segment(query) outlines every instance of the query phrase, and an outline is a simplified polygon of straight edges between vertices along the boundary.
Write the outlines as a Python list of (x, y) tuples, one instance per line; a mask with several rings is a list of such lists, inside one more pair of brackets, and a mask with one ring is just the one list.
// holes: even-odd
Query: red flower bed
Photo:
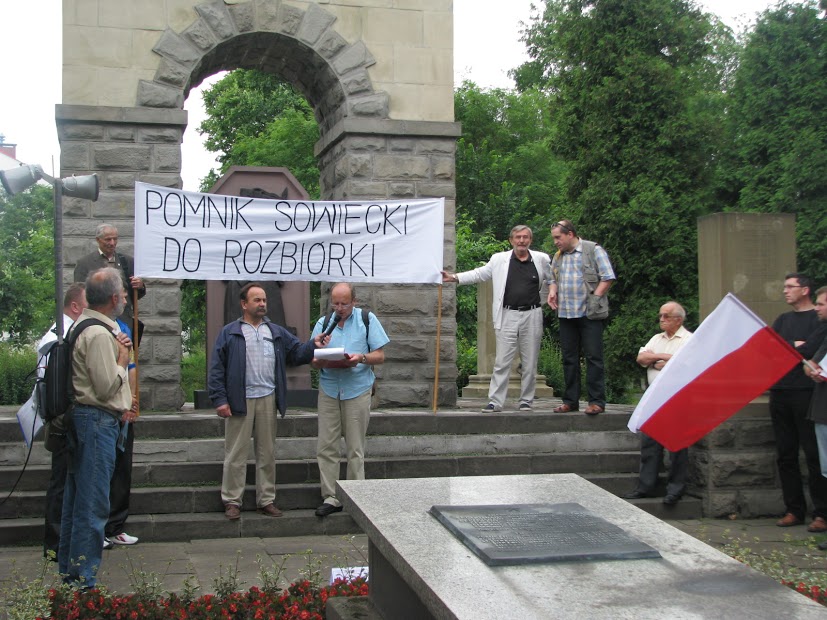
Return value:
[(814, 585), (809, 587), (805, 583), (801, 582), (796, 583), (788, 580), (781, 580), (782, 584), (806, 596), (823, 605), (827, 606), (827, 590)]
[(57, 590), (50, 590), (51, 618), (58, 620), (170, 620), (323, 620), (327, 599), (337, 596), (362, 596), (368, 594), (368, 585), (362, 577), (351, 581), (337, 580), (330, 586), (320, 587), (306, 580), (295, 582), (282, 592), (272, 592), (253, 587), (245, 592), (235, 592), (223, 599), (209, 594), (192, 601), (185, 601), (173, 594), (169, 598), (149, 601), (140, 599), (134, 595), (116, 596), (103, 593), (98, 590), (74, 591), (67, 595)]

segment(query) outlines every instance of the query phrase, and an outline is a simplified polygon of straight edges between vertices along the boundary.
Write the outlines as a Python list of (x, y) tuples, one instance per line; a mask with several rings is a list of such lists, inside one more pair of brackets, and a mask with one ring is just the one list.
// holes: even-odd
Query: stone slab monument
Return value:
[[(339, 481), (344, 508), (368, 536), (370, 585), (368, 610), (362, 601), (359, 615), (346, 613), (353, 599), (329, 599), (328, 617), (413, 619), (446, 618), (473, 620), (481, 618), (518, 618), (522, 620), (558, 618), (584, 619), (743, 618), (822, 618), (825, 610), (819, 604), (572, 473), (543, 475), (485, 476), (391, 480)], [(577, 554), (576, 560), (489, 566), (431, 514), (432, 507), (496, 505), (505, 513), (518, 505), (539, 503), (580, 507), (613, 527), (596, 529), (593, 519), (573, 533), (551, 527), (517, 536), (490, 537), (491, 544), (503, 549), (537, 535), (547, 551), (556, 548)], [(654, 551), (645, 559), (588, 559), (595, 549), (615, 549), (621, 532), (626, 546), (634, 539)], [(499, 524), (478, 514), (475, 523), (484, 528)]]
[[(282, 77), (307, 98), (321, 130), (315, 152), (321, 173), (320, 183), (322, 200), (446, 197), (444, 265), (448, 270), (454, 266), (455, 148), (460, 129), (453, 112), (453, 17), (451, 0), (330, 0), (319, 2), (296, 0), (153, 0), (63, 1), (63, 54), (62, 103), (55, 108), (61, 152), (60, 175), (99, 173), (102, 186), (98, 202), (64, 199), (64, 281), (70, 282), (74, 262), (87, 251), (100, 221), (118, 225), (123, 252), (133, 251), (134, 187), (136, 180), (181, 189), (181, 140), (189, 118), (182, 107), (191, 89), (218, 71), (250, 67)], [(359, 296), (380, 317), (392, 339), (381, 372), (380, 402), (385, 405), (427, 406), (431, 402), (436, 364), (437, 290), (435, 286), (362, 285)], [(177, 408), (184, 402), (180, 384), (180, 281), (150, 280), (140, 310), (146, 329), (140, 353), (142, 403), (145, 408)], [(452, 287), (444, 289), (441, 330), (438, 403), (450, 407), (456, 400), (455, 294)]]

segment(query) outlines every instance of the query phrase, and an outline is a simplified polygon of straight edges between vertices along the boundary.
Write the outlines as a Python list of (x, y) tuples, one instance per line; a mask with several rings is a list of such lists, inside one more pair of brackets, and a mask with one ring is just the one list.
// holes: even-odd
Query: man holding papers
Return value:
[(285, 416), (287, 384), (285, 367), (310, 363), (315, 348), (322, 347), (328, 339), (319, 335), (304, 344), (284, 328), (271, 322), (267, 317), (267, 299), (263, 288), (256, 283), (249, 283), (240, 290), (242, 317), (225, 326), (216, 340), (208, 378), (209, 395), (218, 416), (225, 419), (225, 448), (221, 494), (227, 520), (239, 520), (245, 486), (247, 457), (252, 436), (256, 463), (256, 503), (258, 512), (268, 517), (280, 517), (283, 513), (275, 506), (275, 461), (276, 411)]
[[(805, 363), (803, 370), (807, 376), (815, 382), (815, 386), (809, 408), (808, 419), (814, 423), (819, 452), (822, 475), (827, 477), (827, 359), (827, 337), (826, 337), (812, 359)], [(815, 310), (820, 322), (827, 323), (827, 287), (821, 287), (816, 292)]]
[(318, 318), (312, 335), (317, 338), (325, 333), (331, 333), (329, 349), (343, 348), (338, 360), (313, 358), (312, 366), (320, 370), (318, 402), (318, 427), (317, 460), (319, 469), (323, 502), (315, 511), (316, 516), (323, 517), (342, 510), (342, 505), (336, 496), (336, 482), (339, 478), (340, 438), (344, 437), (347, 450), (347, 479), (364, 480), (365, 439), (369, 420), (374, 374), (371, 366), (384, 363), (384, 347), (390, 340), (375, 315), (355, 306), (356, 298), (353, 286), (348, 283), (338, 283), (331, 290), (331, 305), (335, 314)]

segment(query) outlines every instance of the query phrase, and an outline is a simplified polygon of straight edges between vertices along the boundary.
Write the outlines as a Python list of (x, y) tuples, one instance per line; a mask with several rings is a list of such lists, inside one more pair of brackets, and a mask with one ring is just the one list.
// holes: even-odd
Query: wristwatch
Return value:
[(363, 364), (367, 363), (367, 356), (364, 354), (363, 354), (361, 359), (361, 363)]

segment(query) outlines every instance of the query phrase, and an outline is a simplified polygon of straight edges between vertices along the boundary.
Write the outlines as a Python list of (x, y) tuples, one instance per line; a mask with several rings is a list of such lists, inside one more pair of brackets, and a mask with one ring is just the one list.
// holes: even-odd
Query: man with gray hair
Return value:
[[(127, 296), (126, 306), (120, 318), (129, 325), (132, 326), (133, 310), (132, 304), (133, 290), (137, 292), (138, 299), (145, 297), (146, 287), (142, 280), (134, 276), (134, 262), (133, 257), (116, 251), (119, 238), (117, 227), (109, 224), (102, 223), (96, 227), (96, 241), (98, 245), (98, 249), (78, 260), (74, 272), (74, 282), (84, 282), (89, 274), (96, 270), (109, 267), (117, 269), (120, 273)], [(140, 342), (140, 334), (137, 334), (136, 341)]]
[[(133, 257), (116, 251), (119, 238), (118, 230), (114, 225), (103, 223), (96, 227), (97, 250), (79, 259), (74, 271), (74, 281), (83, 282), (91, 272), (103, 268), (114, 268), (120, 273), (123, 285), (127, 295), (124, 309), (121, 315), (115, 318), (124, 322), (130, 329), (136, 343), (140, 344), (143, 331), (143, 323), (139, 321), (136, 334), (134, 327), (133, 312), (133, 291), (137, 292), (138, 299), (145, 297), (146, 287), (142, 280), (134, 276), (134, 264)], [(135, 437), (136, 433), (134, 425), (130, 424), (126, 426), (122, 452), (119, 451), (114, 475), (111, 482), (111, 518), (106, 528), (106, 548), (111, 548), (114, 544), (129, 545), (137, 543), (138, 539), (123, 530), (129, 514), (129, 505), (131, 490), (131, 477)], [(137, 367), (132, 370), (137, 377)]]
[(494, 254), (486, 265), (470, 271), (459, 273), (442, 272), (443, 282), (454, 282), (461, 285), (493, 280), (493, 318), (496, 341), (496, 356), (488, 393), (489, 402), (481, 411), (491, 413), (501, 411), (506, 397), (511, 366), (515, 355), (519, 352), (522, 366), (521, 389), (519, 400), (519, 411), (531, 411), (535, 394), (536, 372), (543, 330), (543, 316), (541, 304), (545, 302), (550, 260), (546, 253), (530, 250), (533, 234), (529, 226), (517, 225), (512, 228), (509, 238), (513, 250)]
[[(658, 316), (660, 326), (663, 331), (652, 337), (645, 346), (641, 347), (636, 360), (638, 364), (646, 368), (648, 385), (652, 384), (660, 372), (669, 361), (693, 336), (683, 325), (686, 315), (684, 308), (676, 302), (670, 301), (661, 306)], [(663, 445), (641, 432), (641, 459), (639, 480), (635, 490), (625, 495), (625, 499), (637, 499), (650, 496), (654, 491), (657, 484), (660, 466), (663, 459)], [(688, 447), (670, 454), (671, 458), (666, 494), (663, 500), (664, 505), (673, 505), (677, 503), (685, 491), (688, 469)]]
[(94, 321), (77, 336), (72, 354), (72, 384), (75, 395), (75, 405), (68, 414), (70, 461), (64, 492), (58, 558), (59, 571), (67, 583), (87, 588), (95, 587), (104, 541), (104, 528), (110, 513), (110, 482), (114, 469), (120, 428), (119, 421), (134, 422), (136, 417), (127, 372), (133, 342), (120, 331), (115, 319), (123, 312), (126, 301), (121, 275), (117, 269), (105, 268), (92, 273), (86, 280), (86, 296), (88, 305), (70, 331), (70, 335), (87, 321)]

